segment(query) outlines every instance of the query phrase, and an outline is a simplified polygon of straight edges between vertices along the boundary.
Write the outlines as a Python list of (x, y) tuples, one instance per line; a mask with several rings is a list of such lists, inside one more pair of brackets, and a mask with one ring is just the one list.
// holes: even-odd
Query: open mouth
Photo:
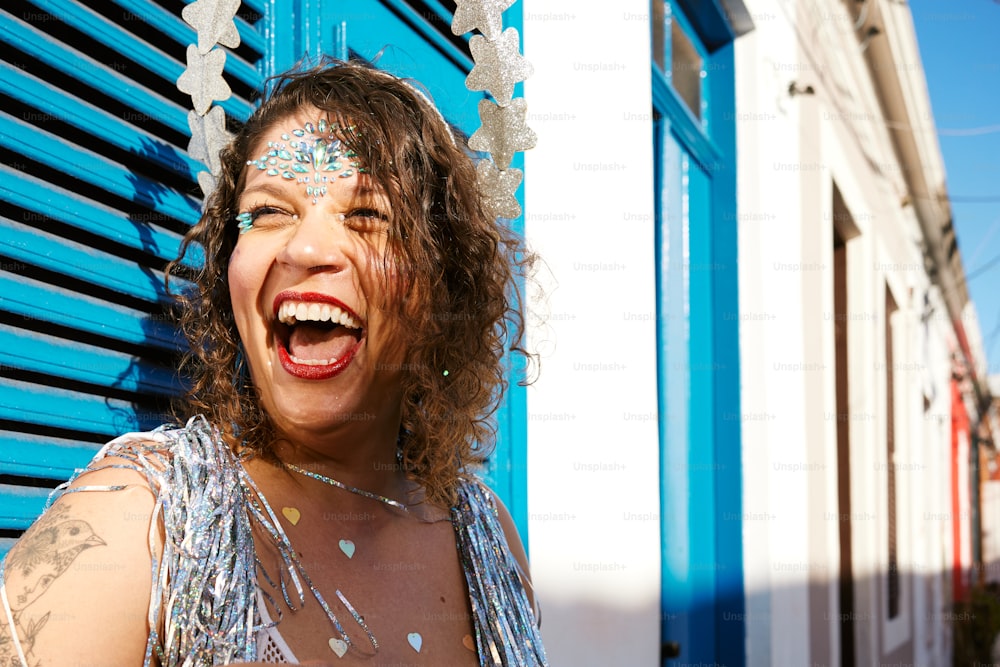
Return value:
[(364, 338), (364, 327), (359, 317), (345, 305), (332, 297), (320, 294), (283, 292), (276, 297), (274, 308), (275, 316), (274, 329), (280, 363), (289, 374), (308, 379), (323, 379), (334, 376), (348, 366)]

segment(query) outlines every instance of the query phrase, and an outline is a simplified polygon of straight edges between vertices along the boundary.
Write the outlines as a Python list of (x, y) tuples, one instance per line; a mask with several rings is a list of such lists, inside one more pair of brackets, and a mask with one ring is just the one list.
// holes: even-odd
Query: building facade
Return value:
[[(541, 378), (529, 391), (529, 494), (534, 563), (541, 597), (554, 609), (543, 625), (553, 658), (569, 664), (942, 665), (951, 663), (954, 606), (974, 580), (980, 522), (973, 478), (974, 433), (988, 417), (984, 359), (951, 223), (943, 166), (909, 10), (902, 3), (807, 0), (774, 3), (720, 3), (729, 37), (717, 41), (697, 2), (635, 3), (560, 11), (525, 1), (525, 49), (537, 72), (525, 87), (541, 145), (527, 155), (526, 230), (546, 262), (535, 340), (544, 353)], [(594, 35), (615, 49), (594, 49)]]
[(738, 61), (747, 67), (738, 77), (737, 113), (739, 117), (741, 344), (761, 354), (744, 356), (744, 386), (763, 390), (742, 392), (744, 416), (765, 415), (763, 420), (747, 419), (744, 435), (744, 475), (748, 517), (746, 537), (748, 656), (752, 664), (949, 664), (953, 600), (966, 597), (972, 563), (970, 433), (987, 417), (982, 397), (988, 395), (978, 325), (964, 286), (964, 274), (952, 227), (943, 167), (909, 8), (886, 2), (748, 3), (757, 30), (737, 44)]

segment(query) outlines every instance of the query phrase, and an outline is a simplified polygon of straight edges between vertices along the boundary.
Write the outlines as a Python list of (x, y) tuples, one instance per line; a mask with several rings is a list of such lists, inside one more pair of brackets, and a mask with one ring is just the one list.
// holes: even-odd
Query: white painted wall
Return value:
[(744, 560), (747, 609), (747, 665), (809, 664), (807, 590), (810, 566), (805, 535), (807, 484), (816, 471), (808, 471), (803, 404), (804, 395), (802, 309), (802, 284), (797, 278), (803, 267), (799, 189), (798, 105), (783, 100), (780, 107), (774, 104), (788, 84), (788, 68), (797, 65), (794, 37), (764, 4), (747, 2), (756, 30), (736, 41), (739, 220), (741, 387), (742, 414), (769, 414), (767, 420), (746, 420), (742, 423), (744, 511)]
[(983, 483), (982, 488), (982, 520), (984, 528), (983, 543), (983, 556), (984, 578), (987, 583), (1000, 583), (1000, 530), (994, 527), (1000, 526), (1000, 481), (991, 480)]
[(525, 84), (529, 124), (539, 135), (538, 147), (526, 153), (525, 209), (527, 242), (542, 256), (541, 293), (529, 305), (537, 318), (529, 329), (529, 343), (542, 354), (540, 378), (528, 391), (529, 485), (529, 526), (533, 574), (543, 609), (542, 631), (553, 666), (655, 665), (659, 655), (660, 547), (655, 326), (655, 297), (649, 2), (555, 4), (538, 0), (524, 0), (524, 49), (536, 72)]

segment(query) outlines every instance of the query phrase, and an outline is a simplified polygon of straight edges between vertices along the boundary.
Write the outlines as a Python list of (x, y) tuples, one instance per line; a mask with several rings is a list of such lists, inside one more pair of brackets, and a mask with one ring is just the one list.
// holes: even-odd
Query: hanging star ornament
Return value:
[(481, 191), (484, 193), (483, 202), (490, 216), (511, 219), (517, 218), (521, 213), (521, 207), (514, 193), (520, 184), (523, 176), (521, 171), (515, 168), (499, 171), (490, 160), (482, 160), (476, 165), (477, 177)]
[(502, 25), (502, 12), (514, 4), (514, 0), (457, 0), (452, 23), (452, 32), (456, 35), (461, 35), (471, 31), (477, 29), (490, 40), (494, 40), (499, 35)]
[(498, 168), (505, 169), (510, 165), (514, 153), (532, 148), (537, 144), (537, 136), (526, 124), (527, 105), (523, 98), (516, 98), (507, 107), (501, 107), (488, 100), (481, 100), (479, 104), (479, 114), (482, 125), (470, 138), (468, 144), (473, 150), (490, 152)]
[(215, 189), (217, 184), (216, 178), (208, 171), (200, 171), (197, 175), (197, 180), (204, 197), (206, 200)]
[(473, 36), (470, 41), (470, 47), (475, 65), (466, 80), (466, 87), (471, 90), (484, 90), (490, 92), (500, 106), (506, 106), (512, 98), (515, 84), (528, 78), (532, 73), (532, 65), (519, 53), (519, 37), (516, 28), (507, 28), (496, 41), (491, 41), (480, 35)]
[(481, 100), (479, 106), (481, 126), (469, 140), (469, 148), (490, 154), (491, 158), (480, 160), (477, 165), (477, 179), (484, 207), (491, 216), (512, 219), (521, 215), (521, 208), (515, 193), (524, 176), (519, 169), (509, 167), (515, 153), (535, 146), (537, 137), (526, 125), (526, 104), (522, 98), (513, 101), (515, 85), (531, 75), (532, 67), (521, 54), (518, 30), (512, 28), (502, 31), (502, 13), (516, 0), (457, 0), (451, 31), (458, 36), (477, 28), (481, 34), (471, 37), (470, 45), (474, 66), (466, 79), (466, 87), (473, 91), (486, 91), (495, 101)]
[(198, 51), (203, 55), (208, 53), (217, 43), (235, 49), (240, 43), (240, 37), (237, 28), (233, 20), (242, 0), (197, 0), (183, 8), (182, 13), (183, 20), (196, 30), (198, 38)]
[(202, 56), (195, 45), (189, 45), (187, 49), (187, 67), (177, 80), (178, 89), (192, 96), (194, 110), (200, 115), (205, 115), (213, 100), (227, 100), (231, 94), (231, 89), (222, 76), (226, 55), (222, 49), (215, 49)]
[(194, 159), (208, 166), (213, 175), (220, 173), (221, 169), (221, 150), (228, 144), (232, 137), (225, 127), (225, 114), (222, 108), (214, 105), (203, 117), (192, 111), (188, 111), (188, 124), (192, 134), (188, 147), (188, 153)]

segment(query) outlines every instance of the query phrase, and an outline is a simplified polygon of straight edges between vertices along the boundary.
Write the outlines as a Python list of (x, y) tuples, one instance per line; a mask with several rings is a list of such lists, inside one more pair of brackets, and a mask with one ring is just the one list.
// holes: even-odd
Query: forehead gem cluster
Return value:
[[(256, 160), (248, 160), (246, 164), (254, 166), (268, 175), (295, 181), (306, 186), (306, 195), (312, 198), (312, 203), (316, 204), (319, 198), (327, 193), (327, 183), (334, 178), (347, 178), (366, 171), (356, 160), (357, 155), (346, 143), (330, 134), (341, 130), (340, 125), (321, 119), (317, 123), (307, 122), (301, 129), (297, 128), (281, 135), (282, 141), (268, 141), (266, 153)], [(353, 135), (354, 127), (350, 126), (342, 129)]]

